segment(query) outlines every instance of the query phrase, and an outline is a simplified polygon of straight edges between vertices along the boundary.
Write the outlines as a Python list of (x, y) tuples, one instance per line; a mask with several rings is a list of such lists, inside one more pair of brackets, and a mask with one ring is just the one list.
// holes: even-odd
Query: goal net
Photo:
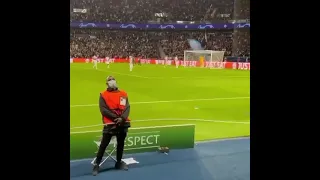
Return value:
[(184, 53), (184, 64), (186, 64), (186, 61), (199, 61), (200, 67), (204, 67), (206, 62), (222, 62), (223, 60), (225, 51), (221, 51), (205, 50), (185, 50)]

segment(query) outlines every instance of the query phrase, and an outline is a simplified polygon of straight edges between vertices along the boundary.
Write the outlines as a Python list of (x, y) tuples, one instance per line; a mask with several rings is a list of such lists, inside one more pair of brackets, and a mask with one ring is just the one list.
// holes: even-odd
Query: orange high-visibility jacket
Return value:
[[(124, 111), (128, 102), (127, 101), (128, 97), (126, 92), (121, 90), (119, 91), (105, 91), (101, 92), (101, 95), (103, 99), (104, 99), (106, 104), (114, 113), (120, 117)], [(112, 120), (107, 117), (103, 116), (103, 122), (106, 124), (115, 124)], [(127, 117), (126, 122), (128, 122), (131, 120), (128, 118)]]

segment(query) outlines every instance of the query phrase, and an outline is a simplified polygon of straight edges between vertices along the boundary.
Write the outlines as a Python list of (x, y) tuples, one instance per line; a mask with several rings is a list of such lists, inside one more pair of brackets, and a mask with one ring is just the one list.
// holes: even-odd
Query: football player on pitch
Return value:
[(105, 62), (107, 66), (108, 69), (110, 67), (110, 63), (111, 59), (107, 56), (106, 55)]
[(168, 66), (167, 65), (168, 60), (168, 56), (165, 56), (164, 61), (164, 67)]
[(98, 61), (97, 56), (94, 55), (92, 58), (93, 68), (96, 69), (97, 69), (97, 67)]
[(176, 55), (174, 59), (175, 63), (177, 69), (179, 66), (179, 61), (177, 56)]
[(129, 67), (131, 72), (133, 69), (134, 63), (133, 65), (134, 61), (134, 58), (131, 56), (129, 56)]

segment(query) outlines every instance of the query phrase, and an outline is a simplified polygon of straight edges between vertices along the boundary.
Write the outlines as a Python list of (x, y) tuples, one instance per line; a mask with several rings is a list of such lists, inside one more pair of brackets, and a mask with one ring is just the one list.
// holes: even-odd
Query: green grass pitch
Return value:
[(166, 67), (159, 65), (136, 65), (131, 73), (128, 64), (111, 64), (109, 69), (103, 64), (98, 64), (98, 70), (92, 69), (92, 64), (78, 63), (70, 64), (70, 122), (71, 132), (101, 130), (102, 126), (93, 126), (102, 124), (101, 116), (98, 107), (99, 93), (106, 88), (105, 81), (107, 76), (111, 75), (115, 76), (119, 87), (128, 93), (131, 106), (131, 111), (130, 115), (132, 122), (132, 127), (140, 127), (185, 124), (196, 124), (196, 129), (195, 140), (198, 141), (219, 138), (226, 138), (244, 136), (250, 136), (250, 72), (237, 70), (215, 69), (200, 68)]

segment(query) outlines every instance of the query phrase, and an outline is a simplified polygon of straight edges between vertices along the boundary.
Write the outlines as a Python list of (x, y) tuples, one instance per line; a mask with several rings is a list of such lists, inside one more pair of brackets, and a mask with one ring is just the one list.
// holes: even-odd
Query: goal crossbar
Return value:
[[(206, 61), (223, 61), (223, 59), (225, 51), (221, 51), (207, 50), (185, 50), (184, 53), (184, 61), (190, 60), (186, 58), (188, 58), (188, 54), (197, 54), (210, 56), (210, 59)], [(192, 60), (196, 60), (196, 61), (200, 59), (190, 59)]]

